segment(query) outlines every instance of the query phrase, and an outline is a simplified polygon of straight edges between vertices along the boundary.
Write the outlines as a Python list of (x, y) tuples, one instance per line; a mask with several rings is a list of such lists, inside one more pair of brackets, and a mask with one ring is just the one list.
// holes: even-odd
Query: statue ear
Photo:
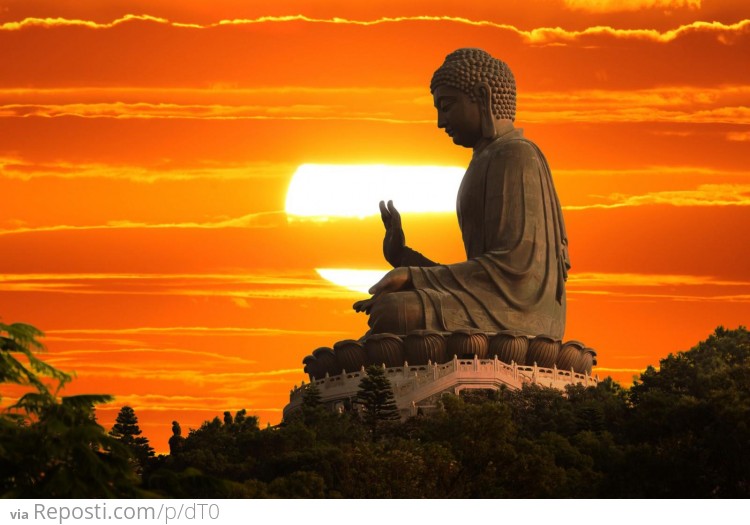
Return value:
[(478, 82), (473, 88), (475, 96), (477, 100), (480, 113), (481, 125), (482, 134), (484, 138), (492, 139), (496, 136), (495, 120), (492, 113), (491, 98), (491, 88), (487, 82)]

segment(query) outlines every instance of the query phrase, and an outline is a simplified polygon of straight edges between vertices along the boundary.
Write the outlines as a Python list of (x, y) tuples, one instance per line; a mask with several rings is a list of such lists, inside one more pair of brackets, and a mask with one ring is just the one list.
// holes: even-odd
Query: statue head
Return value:
[(438, 113), (438, 127), (445, 128), (456, 144), (473, 148), (482, 138), (487, 139), (495, 138), (498, 121), (514, 121), (515, 117), (516, 96), (515, 81), (511, 70), (503, 61), (496, 59), (481, 49), (463, 48), (455, 51), (447, 56), (444, 62), (433, 75), (430, 86)]

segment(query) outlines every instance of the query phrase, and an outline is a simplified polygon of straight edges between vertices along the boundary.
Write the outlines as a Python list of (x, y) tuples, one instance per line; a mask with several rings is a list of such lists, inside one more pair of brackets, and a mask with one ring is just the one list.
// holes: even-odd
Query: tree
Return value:
[[(57, 382), (57, 390), (61, 388), (73, 378), (69, 375), (55, 368), (36, 357), (35, 352), (42, 352), (46, 349), (38, 339), (45, 334), (31, 325), (20, 323), (15, 323), (8, 325), (0, 323), (0, 383), (8, 383), (33, 386), (39, 393), (49, 394), (49, 390), (38, 374), (48, 377)], [(30, 369), (20, 361), (19, 357), (28, 361)]]
[(326, 411), (322, 403), (322, 397), (319, 389), (317, 383), (313, 382), (304, 390), (302, 399), (301, 416), (306, 425), (314, 425), (326, 417)]
[(399, 420), (400, 418), (390, 383), (382, 367), (371, 365), (366, 370), (366, 375), (360, 382), (356, 402), (363, 408), (363, 419), (370, 432), (373, 441), (377, 440), (384, 423)]
[(235, 413), (234, 423), (237, 425), (243, 425), (246, 420), (247, 415), (247, 411), (243, 408)]
[(593, 387), (570, 385), (565, 392), (534, 386), (487, 395), (441, 396), (442, 410), (381, 430), (397, 414), (384, 369), (371, 367), (360, 385), (359, 403), (361, 414), (336, 414), (317, 406), (315, 388), (307, 391), (302, 410), (320, 411), (314, 422), (295, 417), (277, 427), (259, 430), (255, 416), (240, 424), (239, 414), (228, 428), (218, 417), (189, 433), (183, 453), (164, 462), (164, 469), (146, 476), (143, 482), (163, 495), (177, 497), (385, 497), (580, 498), (603, 497), (750, 497), (750, 334), (743, 328), (732, 330), (721, 329), (689, 351), (665, 357), (659, 370), (649, 368), (629, 391), (609, 379)]
[(312, 382), (314, 383), (309, 384), (303, 393), (303, 400), (302, 407), (310, 409), (315, 409), (321, 406), (322, 402), (322, 398), (319, 387), (316, 382)]
[(141, 436), (142, 432), (138, 425), (138, 419), (133, 408), (127, 406), (123, 406), (118, 414), (116, 421), (110, 432), (111, 436), (117, 439), (130, 450), (136, 463), (136, 472), (141, 473), (150, 458), (154, 456), (154, 449), (150, 446), (148, 438)]
[(635, 496), (662, 497), (750, 497), (750, 333), (744, 326), (731, 331), (719, 326), (710, 337), (689, 350), (661, 359), (659, 371), (650, 366), (629, 391), (632, 405), (632, 421), (628, 428), (629, 438), (636, 448), (633, 455), (643, 467), (632, 474)]
[[(0, 412), (0, 496), (15, 498), (26, 497), (73, 498), (133, 497), (136, 493), (137, 479), (128, 462), (129, 456), (127, 448), (107, 434), (95, 420), (93, 408), (95, 404), (111, 401), (111, 395), (86, 395), (55, 397), (57, 393), (72, 377), (41, 361), (35, 354), (45, 349), (38, 339), (43, 333), (30, 325), (18, 323), (10, 325), (0, 324), (0, 384), (9, 383), (32, 387), (32, 391), (24, 394), (14, 405)], [(52, 390), (41, 376), (45, 376), (54, 383)]]

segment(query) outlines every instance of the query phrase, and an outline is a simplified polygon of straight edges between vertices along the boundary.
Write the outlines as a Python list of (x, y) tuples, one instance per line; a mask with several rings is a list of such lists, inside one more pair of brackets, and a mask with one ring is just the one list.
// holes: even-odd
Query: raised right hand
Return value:
[(385, 258), (394, 268), (399, 266), (402, 258), (405, 246), (405, 236), (402, 227), (400, 214), (390, 199), (387, 204), (383, 201), (380, 201), (379, 205), (383, 222), (386, 230), (383, 242), (383, 253)]

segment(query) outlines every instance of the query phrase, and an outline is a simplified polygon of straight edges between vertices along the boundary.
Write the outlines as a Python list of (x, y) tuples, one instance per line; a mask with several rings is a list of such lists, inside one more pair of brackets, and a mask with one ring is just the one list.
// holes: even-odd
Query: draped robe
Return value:
[(529, 335), (548, 335), (562, 339), (565, 325), (565, 282), (570, 265), (562, 213), (546, 159), (536, 145), (523, 138), (522, 130), (512, 128), (474, 154), (461, 183), (457, 198), (457, 214), (468, 261), (447, 265), (436, 264), (408, 247), (399, 265), (409, 267), (412, 288), (384, 295), (375, 302), (370, 317), (371, 333), (388, 332), (403, 334), (416, 329), (431, 329), (445, 332), (463, 328), (474, 328), (492, 332), (509, 329)]

